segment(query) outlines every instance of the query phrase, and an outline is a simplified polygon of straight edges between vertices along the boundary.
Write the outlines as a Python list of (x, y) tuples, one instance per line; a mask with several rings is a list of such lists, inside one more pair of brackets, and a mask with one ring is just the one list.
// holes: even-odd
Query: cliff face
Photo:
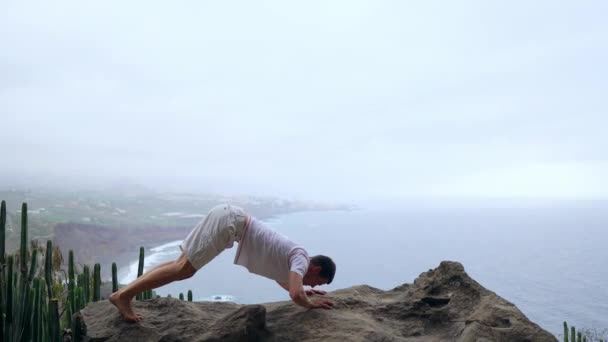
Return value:
[(325, 295), (337, 302), (334, 310), (309, 310), (299, 307), (291, 302), (278, 302), (259, 305), (241, 305), (230, 303), (204, 302), (186, 302), (170, 298), (153, 299), (134, 303), (135, 310), (144, 315), (144, 321), (137, 323), (125, 323), (107, 300), (91, 304), (78, 314), (83, 326), (86, 330), (85, 340), (92, 341), (304, 341), (456, 341), (464, 342), (515, 341), (543, 342), (548, 341), (557, 341), (555, 337), (532, 322), (512, 304), (484, 288), (466, 274), (460, 263), (443, 261), (436, 269), (423, 273), (411, 284), (404, 284), (388, 292), (363, 285), (335, 291)]

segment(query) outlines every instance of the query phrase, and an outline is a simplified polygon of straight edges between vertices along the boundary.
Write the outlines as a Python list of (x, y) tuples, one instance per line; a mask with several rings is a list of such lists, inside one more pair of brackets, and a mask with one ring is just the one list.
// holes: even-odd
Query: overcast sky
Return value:
[(362, 199), (406, 196), (579, 197), (608, 197), (608, 1), (330, 1), (141, 1), (4, 1), (0, 2), (0, 175), (4, 186), (22, 182), (63, 186), (129, 181), (164, 190), (219, 191), (318, 199)]

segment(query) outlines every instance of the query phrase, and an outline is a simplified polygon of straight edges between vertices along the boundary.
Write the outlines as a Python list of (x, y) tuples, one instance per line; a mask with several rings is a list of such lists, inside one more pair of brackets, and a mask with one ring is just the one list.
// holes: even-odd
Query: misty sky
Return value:
[(175, 2), (95, 1), (0, 1), (0, 173), (2, 186), (20, 183), (55, 185), (96, 184), (126, 180), (164, 190), (220, 191), (314, 199), (356, 199), (409, 196), (608, 197), (608, 26), (606, 1), (305, 1), (181, 1)]

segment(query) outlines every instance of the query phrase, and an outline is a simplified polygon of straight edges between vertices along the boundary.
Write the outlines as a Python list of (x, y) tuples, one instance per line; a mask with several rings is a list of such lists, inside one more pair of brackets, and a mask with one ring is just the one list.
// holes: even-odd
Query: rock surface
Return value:
[(411, 284), (404, 284), (392, 290), (384, 291), (363, 285), (335, 291), (327, 294), (336, 304), (334, 310), (309, 310), (299, 307), (291, 302), (278, 302), (259, 305), (240, 305), (232, 303), (206, 302), (187, 302), (169, 298), (163, 298), (134, 303), (135, 310), (144, 316), (144, 321), (137, 323), (127, 323), (120, 318), (116, 309), (107, 301), (92, 303), (78, 314), (86, 329), (85, 341), (152, 341), (156, 342), (183, 341), (389, 341), (449, 341), (472, 342), (507, 341), (536, 342), (557, 341), (554, 336), (526, 318), (516, 306), (484, 288), (466, 274), (462, 265), (456, 262), (443, 261), (436, 269), (423, 273)]

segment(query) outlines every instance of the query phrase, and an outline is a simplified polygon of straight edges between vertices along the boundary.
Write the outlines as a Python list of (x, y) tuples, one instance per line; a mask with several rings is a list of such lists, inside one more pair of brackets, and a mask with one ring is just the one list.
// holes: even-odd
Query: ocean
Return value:
[[(608, 202), (592, 201), (491, 201), (478, 203), (421, 203), (415, 202), (368, 207), (352, 211), (301, 212), (279, 216), (265, 221), (268, 226), (279, 231), (306, 248), (310, 255), (324, 254), (333, 258), (338, 266), (334, 283), (323, 287), (327, 291), (364, 284), (385, 290), (413, 281), (421, 273), (437, 266), (444, 259), (463, 263), (466, 272), (483, 286), (516, 305), (530, 319), (556, 335), (561, 333), (563, 320), (579, 328), (594, 328), (600, 330), (608, 328)], [(225, 251), (190, 279), (170, 284), (156, 290), (161, 296), (185, 294), (192, 289), (195, 300), (229, 299), (244, 304), (289, 300), (288, 293), (272, 281), (249, 273), (243, 267), (232, 264), (237, 244), (233, 248)], [(146, 269), (179, 256), (179, 241), (171, 241), (148, 251), (145, 261)], [(121, 283), (128, 283), (136, 277), (138, 261), (133, 261), (130, 266), (120, 270), (119, 275)]]

